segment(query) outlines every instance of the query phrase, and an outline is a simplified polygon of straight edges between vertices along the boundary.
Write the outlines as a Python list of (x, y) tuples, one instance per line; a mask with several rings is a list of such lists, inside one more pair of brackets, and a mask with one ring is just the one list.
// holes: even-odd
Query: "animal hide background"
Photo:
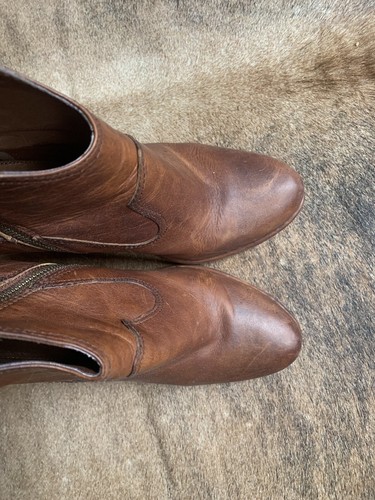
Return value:
[[(143, 141), (196, 141), (266, 153), (288, 162), (305, 178), (306, 202), (302, 214), (283, 233), (254, 249), (211, 265), (260, 286), (283, 302), (302, 323), (304, 344), (300, 357), (289, 369), (266, 378), (236, 384), (188, 388), (120, 383), (94, 384), (45, 384), (8, 387), (0, 391), (0, 499), (47, 499), (219, 499), (293, 500), (306, 499), (375, 499), (374, 465), (374, 371), (373, 248), (375, 135), (375, 0), (256, 0), (252, 1), (112, 0), (0, 0), (0, 63), (24, 73), (75, 98), (111, 124)], [(157, 263), (119, 258), (65, 258), (65, 262), (80, 261), (120, 267), (154, 267)]]

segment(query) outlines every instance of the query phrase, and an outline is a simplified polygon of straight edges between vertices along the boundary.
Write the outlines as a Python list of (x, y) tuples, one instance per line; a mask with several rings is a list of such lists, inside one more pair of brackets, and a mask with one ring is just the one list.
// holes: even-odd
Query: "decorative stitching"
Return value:
[[(133, 196), (127, 206), (129, 208), (142, 216), (155, 222), (158, 227), (158, 233), (148, 241), (137, 243), (126, 243), (122, 244), (74, 240), (55, 237), (45, 237), (34, 234), (40, 242), (52, 242), (66, 251), (75, 252), (66, 248), (70, 244), (76, 244), (91, 248), (99, 248), (134, 249), (144, 247), (156, 243), (165, 234), (167, 227), (164, 217), (161, 214), (154, 211), (141, 201), (143, 195), (146, 175), (146, 166), (142, 146), (136, 139), (129, 135), (128, 136), (136, 145), (138, 165), (137, 164), (138, 175), (136, 188)], [(42, 177), (27, 179), (20, 179), (16, 181), (6, 181), (0, 182), (0, 185), (22, 184), (22, 181), (38, 181), (42, 184), (51, 182), (56, 179), (66, 179), (70, 177), (78, 176), (89, 165), (84, 161), (83, 164), (75, 169), (74, 172), (68, 173), (63, 172), (54, 174), (53, 178), (43, 179)], [(97, 139), (98, 149), (95, 156), (89, 161), (93, 164), (101, 152), (102, 144), (102, 135), (99, 127), (97, 130)], [(21, 241), (16, 243), (25, 246)], [(26, 235), (30, 230), (23, 231)]]
[(132, 323), (138, 324), (148, 319), (157, 313), (161, 311), (163, 304), (163, 299), (158, 289), (152, 285), (142, 280), (135, 278), (102, 278), (97, 280), (93, 279), (71, 280), (66, 282), (48, 283), (30, 292), (38, 291), (47, 289), (62, 288), (83, 285), (97, 284), (118, 283), (139, 285), (142, 286), (150, 291), (154, 297), (155, 303), (153, 307), (146, 313), (140, 315), (132, 320)]
[(30, 264), (26, 264), (24, 268), (23, 265), (21, 268), (16, 271), (13, 272), (13, 273), (6, 275), (2, 275), (0, 276), (0, 280), (2, 280), (1, 284), (3, 285), (8, 280), (10, 280), (15, 277), (19, 274), (29, 269), (30, 268)]
[[(119, 283), (139, 285), (142, 286), (151, 292), (154, 297), (155, 302), (152, 308), (147, 312), (131, 320), (134, 324), (138, 324), (148, 319), (161, 311), (163, 304), (163, 299), (158, 289), (151, 284), (136, 278), (104, 278), (96, 280), (92, 279), (72, 280), (65, 282), (42, 283), (57, 275), (68, 271), (68, 269), (58, 269), (55, 273), (44, 278), (39, 282), (35, 288), (27, 289), (22, 293), (2, 306), (0, 306), (0, 310), (4, 309), (13, 305), (18, 301), (25, 298), (34, 293), (43, 290), (58, 288), (64, 288), (74, 286), (94, 284)], [(74, 265), (74, 263), (70, 269), (79, 268), (83, 266)]]
[[(137, 184), (135, 192), (132, 198), (128, 204), (128, 207), (141, 215), (154, 221), (158, 226), (159, 230), (157, 235), (149, 242), (142, 244), (134, 245), (137, 246), (142, 246), (157, 242), (166, 231), (166, 223), (164, 218), (161, 214), (154, 211), (145, 204), (140, 203), (144, 190), (146, 175), (146, 164), (144, 160), (144, 153), (141, 144), (136, 139), (129, 135), (128, 137), (133, 141), (137, 149), (138, 161), (138, 177), (139, 181)], [(134, 247), (131, 243), (128, 247)]]
[[(142, 362), (144, 355), (144, 340), (142, 335), (135, 326), (146, 320), (161, 311), (163, 304), (162, 297), (158, 289), (151, 284), (139, 279), (119, 278), (112, 278), (96, 280), (94, 281), (89, 279), (64, 282), (47, 283), (41, 284), (44, 281), (62, 274), (68, 271), (67, 269), (60, 269), (53, 274), (43, 279), (36, 288), (31, 289), (15, 299), (7, 303), (5, 307), (9, 307), (20, 299), (42, 290), (58, 288), (65, 288), (69, 286), (77, 286), (86, 284), (117, 283), (123, 283), (140, 285), (151, 291), (155, 299), (155, 303), (152, 309), (146, 313), (137, 317), (133, 320), (122, 319), (121, 322), (134, 336), (136, 341), (136, 351), (131, 371), (128, 376), (129, 377), (136, 374)], [(3, 330), (0, 326), (0, 331), (5, 332), (19, 333), (29, 335), (51, 335), (58, 340), (64, 341), (64, 337), (50, 332), (16, 329), (8, 330)], [(104, 366), (102, 361), (90, 351), (90, 353), (98, 362), (101, 367), (101, 371), (99, 375), (104, 378), (111, 372), (112, 368), (111, 358), (107, 358), (106, 366)], [(83, 338), (81, 341), (83, 345), (94, 351), (99, 349)], [(111, 334), (123, 340), (122, 336), (112, 332)], [(72, 265), (71, 269), (78, 266)]]
[[(51, 269), (51, 272), (45, 276), (40, 278), (40, 280), (34, 283), (30, 288), (26, 288), (11, 299), (5, 301), (0, 307), (0, 311), (5, 309), (13, 305), (22, 299), (39, 290), (39, 289), (43, 289), (43, 283), (52, 277), (59, 274), (62, 269), (57, 269), (55, 270)], [(15, 275), (11, 278), (7, 279), (5, 282), (1, 282), (2, 287), (7, 286), (7, 282), (20, 276), (24, 273), (27, 278), (27, 272), (30, 271), (30, 272), (39, 267), (43, 267), (43, 265), (36, 265), (22, 270)], [(79, 266), (74, 264), (65, 266), (67, 268), (73, 269)]]
[(142, 361), (144, 354), (144, 340), (142, 334), (136, 329), (131, 321), (122, 320), (123, 325), (132, 333), (135, 338), (136, 342), (136, 353), (134, 358), (132, 367), (131, 371), (127, 377), (130, 377), (136, 374)]

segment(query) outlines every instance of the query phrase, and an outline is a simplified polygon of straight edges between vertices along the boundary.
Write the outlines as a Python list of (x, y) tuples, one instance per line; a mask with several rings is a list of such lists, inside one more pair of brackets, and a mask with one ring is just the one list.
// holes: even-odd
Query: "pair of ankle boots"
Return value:
[(116, 131), (78, 104), (48, 88), (5, 69), (0, 69), (0, 254), (18, 252), (122, 253), (156, 257), (184, 265), (149, 271), (130, 271), (51, 263), (38, 264), (7, 259), (0, 262), (0, 386), (15, 383), (50, 381), (98, 381), (111, 379), (176, 384), (201, 384), (249, 379), (279, 371), (294, 361), (300, 350), (301, 337), (299, 325), (287, 310), (267, 294), (227, 274), (194, 265), (230, 255), (263, 242), (284, 228), (298, 214), (303, 202), (303, 184), (298, 174), (280, 161), (253, 153), (196, 144), (140, 144), (134, 138)]

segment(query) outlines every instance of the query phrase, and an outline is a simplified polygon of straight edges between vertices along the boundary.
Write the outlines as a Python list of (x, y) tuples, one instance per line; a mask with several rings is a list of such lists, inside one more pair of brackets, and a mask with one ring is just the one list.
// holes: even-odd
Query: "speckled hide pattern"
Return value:
[[(291, 165), (305, 179), (306, 199), (304, 210), (294, 223), (274, 238), (256, 248), (210, 265), (246, 280), (274, 295), (293, 312), (303, 327), (303, 347), (299, 359), (285, 371), (259, 380), (231, 384), (184, 388), (111, 383), (8, 386), (0, 391), (0, 498), (9, 499), (140, 499), (290, 500), (311, 499), (369, 500), (374, 498), (374, 372), (373, 249), (375, 133), (375, 5), (372, 0), (186, 1), (14, 0), (0, 3), (0, 63), (59, 90), (85, 105), (105, 121), (144, 142), (191, 141), (255, 151), (275, 157)], [(155, 268), (161, 263), (117, 257), (58, 257), (57, 261), (125, 268)], [(51, 261), (51, 256), (37, 255), (35, 261)]]

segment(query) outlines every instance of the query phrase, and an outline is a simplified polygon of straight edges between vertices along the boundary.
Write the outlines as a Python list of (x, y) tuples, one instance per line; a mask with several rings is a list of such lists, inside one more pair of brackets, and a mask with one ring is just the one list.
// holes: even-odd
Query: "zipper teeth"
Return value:
[(62, 251), (58, 248), (53, 246), (36, 239), (12, 227), (0, 223), (0, 230), (7, 236), (9, 236), (15, 239), (17, 243), (24, 244), (36, 248), (52, 251)]
[(12, 299), (16, 298), (26, 290), (33, 287), (33, 285), (45, 277), (57, 271), (57, 270), (70, 267), (70, 266), (59, 264), (48, 264), (30, 271), (30, 273), (25, 277), (14, 283), (4, 290), (0, 292), (0, 304), (3, 305), (8, 301)]

